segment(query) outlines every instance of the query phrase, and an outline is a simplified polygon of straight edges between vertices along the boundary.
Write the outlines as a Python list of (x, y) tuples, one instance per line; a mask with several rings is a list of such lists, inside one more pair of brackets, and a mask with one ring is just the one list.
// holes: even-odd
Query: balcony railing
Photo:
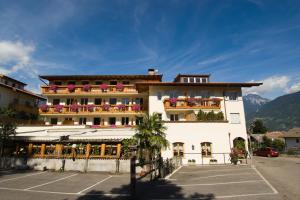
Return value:
[(35, 115), (38, 114), (38, 107), (36, 106), (27, 105), (23, 105), (18, 103), (13, 103), (8, 106), (15, 110), (19, 112), (23, 112), (33, 114)]
[(107, 88), (105, 89), (101, 88), (101, 86), (97, 85), (89, 85), (88, 87), (83, 85), (75, 85), (74, 88), (71, 88), (66, 85), (62, 86), (42, 86), (42, 93), (45, 94), (101, 94), (110, 93), (108, 94), (115, 93), (137, 93), (137, 91), (134, 85), (123, 85), (123, 87), (121, 88), (119, 88), (115, 85), (106, 85)]
[(71, 105), (67, 105), (41, 106), (39, 110), (40, 114), (85, 114), (90, 115), (88, 114), (111, 113), (140, 113), (145, 111), (146, 105), (132, 104), (134, 105), (111, 105), (107, 104), (101, 105), (82, 105), (75, 104)]
[(221, 107), (220, 102), (223, 100), (219, 98), (169, 98), (164, 100), (164, 106), (166, 110), (171, 109), (220, 109)]

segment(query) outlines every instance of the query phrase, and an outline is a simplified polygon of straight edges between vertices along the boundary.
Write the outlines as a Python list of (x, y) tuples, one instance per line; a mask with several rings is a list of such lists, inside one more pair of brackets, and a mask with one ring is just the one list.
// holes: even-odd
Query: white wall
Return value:
[(297, 143), (297, 139), (298, 139), (299, 142), (300, 138), (300, 137), (296, 138), (285, 138), (286, 147), (287, 149), (292, 148), (300, 148), (300, 142)]

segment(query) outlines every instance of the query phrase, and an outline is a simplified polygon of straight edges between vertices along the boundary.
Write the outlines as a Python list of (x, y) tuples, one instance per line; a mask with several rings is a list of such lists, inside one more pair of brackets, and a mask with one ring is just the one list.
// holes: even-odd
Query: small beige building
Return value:
[(288, 149), (292, 149), (297, 150), (300, 152), (300, 128), (292, 128), (294, 129), (290, 129), (287, 133), (285, 133), (283, 137), (284, 137), (287, 151)]

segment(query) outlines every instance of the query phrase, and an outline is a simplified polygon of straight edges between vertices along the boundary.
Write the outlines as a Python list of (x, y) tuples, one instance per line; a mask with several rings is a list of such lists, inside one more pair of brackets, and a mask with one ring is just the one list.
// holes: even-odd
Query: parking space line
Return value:
[(17, 191), (30, 192), (39, 193), (54, 194), (69, 195), (86, 196), (130, 196), (129, 194), (121, 193), (120, 194), (116, 193), (115, 194), (113, 193), (104, 193), (99, 194), (95, 193), (94, 194), (90, 194), (80, 193), (82, 194), (75, 193), (59, 192), (51, 191), (35, 190), (28, 190), (24, 189), (10, 188), (0, 187), (0, 190), (4, 190)]
[[(221, 185), (234, 184), (247, 183), (258, 182), (262, 182), (265, 180), (260, 180), (260, 179), (258, 180), (252, 180), (244, 181), (230, 182), (226, 182), (212, 183), (208, 183), (204, 184), (206, 183), (192, 184), (180, 184), (182, 185), (178, 184), (177, 186), (182, 187), (186, 187), (201, 186), (208, 186)], [(156, 186), (163, 187), (174, 187), (171, 185), (158, 185)]]
[(39, 173), (35, 173), (29, 174), (22, 176), (17, 177), (8, 179), (0, 180), (0, 183), (8, 181), (15, 180), (28, 177), (31, 176), (33, 176), (45, 173), (47, 172), (41, 172)]
[(183, 167), (184, 166), (181, 166), (175, 170), (170, 174), (165, 177), (165, 180), (169, 180), (172, 175), (173, 175)]
[(72, 175), (58, 179), (45, 183), (39, 185), (33, 186), (25, 189), (23, 190), (28, 190), (39, 187), (50, 184), (63, 180), (77, 175), (79, 174), (72, 174)]
[(243, 169), (227, 169), (213, 170), (204, 170), (198, 171), (184, 172), (177, 172), (180, 173), (188, 173), (186, 174), (191, 173), (196, 173), (209, 172), (213, 172), (217, 171), (215, 172), (222, 171), (238, 171), (247, 170), (251, 170), (251, 168), (245, 168)]
[(232, 195), (220, 196), (216, 196), (216, 199), (233, 198), (239, 197), (243, 197), (258, 196), (264, 196), (271, 195), (275, 195), (275, 193), (254, 193), (252, 194), (248, 194)]
[[(234, 174), (236, 173), (229, 173), (231, 174), (226, 174), (216, 175), (201, 177), (194, 177), (192, 178), (200, 179), (211, 178), (220, 177), (233, 176), (248, 175), (254, 175), (254, 173), (240, 173)], [(172, 181), (173, 180), (177, 181), (176, 180), (178, 179), (167, 179)]]
[(256, 168), (253, 164), (252, 167), (252, 168), (264, 181), (271, 189), (274, 193), (274, 194), (278, 194), (278, 191), (273, 187), (269, 181), (265, 178), (264, 177)]
[(76, 193), (79, 194), (80, 194), (85, 191), (88, 190), (93, 187), (101, 183), (102, 183), (107, 180), (113, 177), (111, 176), (110, 176), (106, 178), (88, 187)]

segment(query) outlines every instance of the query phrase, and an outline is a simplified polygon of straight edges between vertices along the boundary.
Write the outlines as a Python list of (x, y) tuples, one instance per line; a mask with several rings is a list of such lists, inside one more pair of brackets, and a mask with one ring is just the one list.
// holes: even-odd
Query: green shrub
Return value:
[(297, 153), (292, 149), (288, 149), (287, 154), (290, 155), (295, 155)]
[(221, 111), (217, 113), (213, 112), (215, 111), (205, 112), (201, 110), (199, 110), (199, 112), (197, 114), (197, 120), (202, 121), (207, 121), (220, 120), (224, 120), (224, 116), (222, 112)]

